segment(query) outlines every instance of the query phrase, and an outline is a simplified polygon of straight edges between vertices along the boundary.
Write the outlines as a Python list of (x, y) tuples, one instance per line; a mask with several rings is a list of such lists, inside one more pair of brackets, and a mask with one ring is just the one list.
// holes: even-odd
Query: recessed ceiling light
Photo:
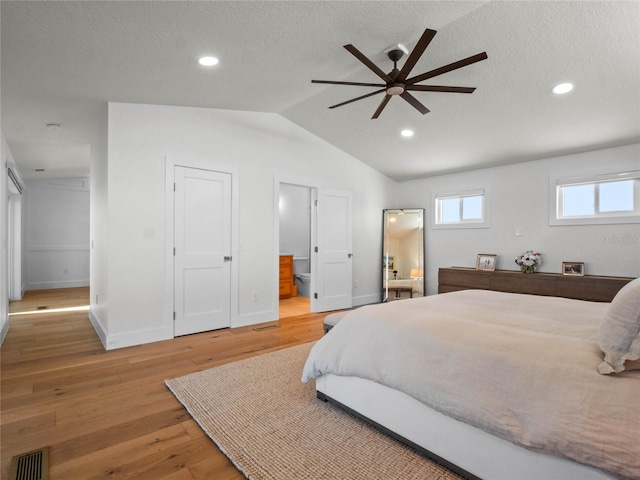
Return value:
[(400, 132), (403, 137), (411, 137), (414, 135), (414, 131), (409, 129), (405, 129)]
[(200, 65), (207, 66), (213, 66), (217, 64), (218, 64), (218, 59), (214, 57), (208, 56), (204, 56), (206, 57), (201, 57), (198, 61)]
[(562, 94), (567, 93), (573, 89), (573, 84), (569, 83), (562, 83), (555, 86), (552, 91), (556, 94)]
[(57, 123), (48, 123), (47, 122), (46, 127), (51, 130), (56, 130), (61, 128), (61, 124)]

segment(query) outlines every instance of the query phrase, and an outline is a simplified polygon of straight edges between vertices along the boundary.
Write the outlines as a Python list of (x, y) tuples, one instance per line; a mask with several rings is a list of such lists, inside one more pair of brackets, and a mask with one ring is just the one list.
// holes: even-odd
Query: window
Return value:
[(552, 203), (555, 207), (550, 216), (551, 225), (615, 223), (637, 223), (640, 219), (640, 171), (633, 171), (577, 178), (552, 179), (552, 192), (554, 196)]
[(434, 199), (435, 209), (435, 228), (471, 228), (486, 227), (485, 214), (485, 193), (484, 189), (479, 189), (460, 192), (453, 192), (436, 194)]

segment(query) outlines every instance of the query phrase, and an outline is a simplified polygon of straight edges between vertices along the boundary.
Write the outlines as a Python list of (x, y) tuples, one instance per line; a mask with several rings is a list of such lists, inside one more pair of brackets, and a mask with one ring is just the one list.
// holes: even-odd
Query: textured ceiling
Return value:
[[(1, 126), (24, 178), (37, 178), (35, 168), (45, 168), (48, 177), (89, 175), (90, 142), (102, 107), (107, 101), (190, 106), (277, 113), (396, 180), (403, 180), (640, 142), (640, 2), (432, 1), (285, 1), (152, 1), (1, 1)], [(383, 94), (331, 110), (326, 107), (371, 92), (372, 88), (310, 84), (315, 79), (379, 83), (379, 79), (341, 46), (351, 43), (386, 72), (393, 66), (382, 51), (399, 42), (411, 49), (426, 27), (439, 31), (412, 72), (412, 76), (486, 50), (489, 59), (429, 80), (423, 84), (478, 87), (472, 95), (419, 92), (414, 95), (432, 111), (423, 116), (401, 98), (393, 98), (378, 120), (370, 120)], [(575, 90), (564, 96), (554, 96), (550, 88), (563, 81), (575, 82)], [(221, 64), (208, 70), (199, 66), (196, 59), (205, 54), (217, 55)], [(398, 135), (401, 128), (414, 128), (415, 136), (406, 140)], [(51, 132), (44, 125), (51, 122), (62, 123), (62, 128)]]

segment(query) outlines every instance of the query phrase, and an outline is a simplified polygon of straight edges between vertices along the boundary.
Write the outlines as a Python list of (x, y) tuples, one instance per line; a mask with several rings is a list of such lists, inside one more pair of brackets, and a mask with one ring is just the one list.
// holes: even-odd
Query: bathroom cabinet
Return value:
[(293, 255), (280, 255), (279, 268), (279, 299), (289, 298), (297, 295), (297, 289), (294, 282), (293, 269)]

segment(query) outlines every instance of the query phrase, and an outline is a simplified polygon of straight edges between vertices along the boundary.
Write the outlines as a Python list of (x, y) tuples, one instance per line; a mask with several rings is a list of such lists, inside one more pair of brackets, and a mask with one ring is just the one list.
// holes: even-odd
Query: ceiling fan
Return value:
[(476, 87), (439, 86), (435, 85), (417, 85), (417, 83), (489, 58), (485, 52), (480, 53), (419, 75), (408, 78), (409, 74), (420, 58), (437, 32), (433, 30), (426, 29), (405, 62), (401, 70), (397, 69), (397, 64), (404, 52), (399, 48), (390, 49), (388, 56), (394, 63), (394, 69), (387, 74), (378, 67), (355, 47), (350, 44), (343, 46), (347, 50), (385, 82), (386, 83), (367, 83), (321, 80), (312, 80), (312, 83), (375, 87), (383, 87), (373, 92), (329, 107), (331, 109), (335, 108), (384, 92), (385, 95), (371, 119), (377, 119), (390, 100), (394, 96), (400, 96), (424, 115), (430, 111), (409, 92), (414, 91), (446, 92), (455, 93), (472, 93)]

